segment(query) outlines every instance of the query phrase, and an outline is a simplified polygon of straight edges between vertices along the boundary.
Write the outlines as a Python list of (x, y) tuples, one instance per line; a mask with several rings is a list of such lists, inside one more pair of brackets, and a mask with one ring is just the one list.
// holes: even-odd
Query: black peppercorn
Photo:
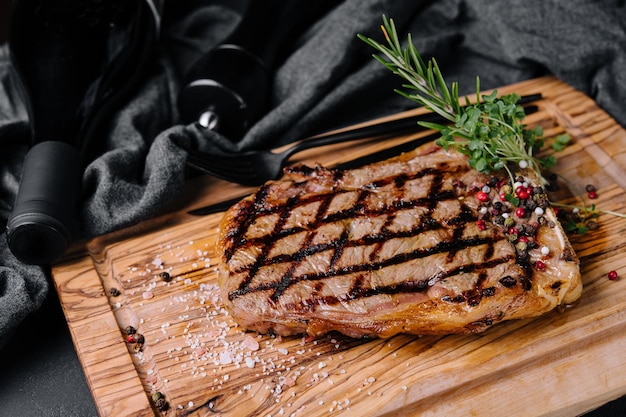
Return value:
[(588, 184), (587, 186), (586, 184), (585, 190), (588, 192), (595, 192), (597, 191), (596, 188), (593, 184)]
[(160, 275), (161, 278), (166, 282), (170, 282), (172, 279), (171, 275), (167, 272), (162, 272)]
[(169, 409), (169, 405), (167, 401), (163, 398), (159, 398), (156, 402), (155, 400), (155, 406), (161, 411), (166, 411)]
[(109, 291), (109, 293), (112, 297), (116, 297), (120, 295), (121, 294), (119, 290), (115, 287), (111, 287)]

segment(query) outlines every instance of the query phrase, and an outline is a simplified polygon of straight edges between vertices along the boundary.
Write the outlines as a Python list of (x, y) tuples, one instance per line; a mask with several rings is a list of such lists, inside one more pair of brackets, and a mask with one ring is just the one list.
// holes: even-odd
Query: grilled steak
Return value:
[[(478, 333), (501, 321), (536, 316), (579, 299), (582, 289), (578, 260), (533, 172), (521, 172), (521, 184), (513, 184), (503, 175), (496, 177), (481, 174), (469, 167), (465, 156), (428, 145), (394, 158), (357, 169), (342, 171), (319, 167), (296, 166), (285, 169), (285, 179), (267, 184), (229, 209), (222, 220), (218, 245), (220, 252), (219, 284), (225, 305), (234, 319), (244, 328), (264, 333), (321, 335), (336, 330), (352, 337), (371, 336), (388, 337), (398, 333), (425, 334)], [(503, 196), (507, 193), (519, 200), (519, 205)]]

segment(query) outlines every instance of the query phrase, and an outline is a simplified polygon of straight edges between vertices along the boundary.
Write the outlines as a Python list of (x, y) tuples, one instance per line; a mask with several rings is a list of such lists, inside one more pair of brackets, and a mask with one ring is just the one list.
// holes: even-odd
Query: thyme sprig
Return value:
[[(576, 197), (581, 203), (580, 205), (562, 203), (551, 201), (551, 204), (554, 208), (566, 232), (574, 232), (581, 235), (590, 230), (594, 230), (598, 228), (597, 220), (600, 214), (605, 214), (626, 219), (626, 214), (598, 208), (595, 204), (587, 204), (582, 192), (576, 190), (577, 187), (569, 181), (566, 177), (556, 174), (552, 174), (554, 186), (559, 187), (556, 183), (558, 179), (564, 182), (567, 188), (573, 192)], [(594, 199), (597, 197), (595, 185), (589, 184), (585, 187), (588, 199)]]
[[(479, 77), (476, 78), (476, 96), (473, 104), (467, 96), (463, 107), (460, 103), (458, 83), (454, 82), (448, 86), (434, 57), (425, 62), (413, 43), (409, 33), (407, 45), (404, 49), (400, 43), (393, 19), (388, 19), (383, 15), (382, 31), (387, 42), (386, 46), (373, 39), (359, 34), (358, 37), (378, 51), (381, 55), (373, 54), (374, 58), (394, 73), (407, 81), (401, 86), (407, 90), (394, 90), (409, 99), (415, 101), (448, 120), (451, 123), (446, 125), (426, 122), (420, 122), (423, 126), (439, 131), (442, 136), (435, 142), (446, 150), (453, 149), (468, 156), (470, 166), (480, 172), (488, 174), (502, 169), (506, 170), (512, 181), (515, 177), (510, 164), (517, 164), (522, 168), (531, 168), (538, 174), (544, 186), (548, 182), (541, 174), (542, 170), (552, 167), (556, 162), (554, 154), (541, 157), (535, 155), (544, 147), (543, 131), (540, 126), (528, 130), (524, 123), (525, 113), (523, 107), (517, 104), (521, 96), (515, 93), (498, 97), (496, 90), (486, 96), (481, 94)], [(551, 146), (555, 150), (561, 150), (569, 141), (569, 135), (559, 135)]]

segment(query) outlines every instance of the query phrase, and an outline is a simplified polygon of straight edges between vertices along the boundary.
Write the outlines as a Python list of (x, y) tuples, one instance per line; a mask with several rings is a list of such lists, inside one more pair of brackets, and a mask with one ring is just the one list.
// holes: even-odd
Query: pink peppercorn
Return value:
[(617, 280), (618, 276), (617, 272), (615, 270), (611, 270), (608, 274), (608, 278), (613, 281)]
[(490, 199), (489, 194), (483, 191), (479, 191), (476, 195), (476, 198), (481, 202), (486, 202)]
[(526, 199), (528, 198), (530, 194), (527, 188), (525, 187), (518, 187), (516, 190), (516, 192), (517, 196), (521, 199)]

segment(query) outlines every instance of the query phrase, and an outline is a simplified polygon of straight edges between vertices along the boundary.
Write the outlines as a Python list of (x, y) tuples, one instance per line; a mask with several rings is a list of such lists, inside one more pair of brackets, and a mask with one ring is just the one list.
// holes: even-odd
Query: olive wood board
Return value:
[[(501, 323), (478, 335), (418, 336), (401, 335), (385, 339), (353, 339), (336, 334), (314, 340), (297, 337), (277, 337), (242, 331), (221, 307), (216, 280), (217, 263), (215, 244), (221, 213), (199, 217), (189, 216), (186, 211), (252, 190), (203, 175), (191, 181), (181, 196), (163, 215), (126, 229), (77, 244), (62, 261), (53, 266), (53, 278), (79, 357), (101, 416), (322, 416), (572, 416), (579, 415), (626, 394), (626, 219), (606, 214), (598, 216), (599, 229), (569, 237), (581, 261), (584, 290), (579, 303), (562, 311), (554, 311), (537, 318)], [(498, 93), (543, 94), (538, 111), (527, 118), (529, 126), (541, 124), (548, 139), (567, 131), (573, 141), (560, 155), (554, 170), (571, 184), (550, 196), (553, 200), (579, 204), (571, 190), (595, 184), (598, 196), (593, 202), (600, 209), (626, 213), (626, 131), (586, 96), (553, 77), (543, 77), (500, 88)], [(330, 164), (355, 157), (410, 138), (411, 134), (386, 141), (344, 144), (300, 154), (304, 160)], [(131, 324), (146, 340), (140, 353), (125, 338), (124, 329)], [(170, 410), (158, 411), (151, 398), (154, 391), (162, 392)], [(616, 270), (620, 278), (614, 281), (606, 277), (609, 271)], [(166, 282), (160, 273), (169, 272), (172, 281)], [(421, 109), (397, 115), (420, 113)], [(112, 286), (121, 294), (111, 295)]]

